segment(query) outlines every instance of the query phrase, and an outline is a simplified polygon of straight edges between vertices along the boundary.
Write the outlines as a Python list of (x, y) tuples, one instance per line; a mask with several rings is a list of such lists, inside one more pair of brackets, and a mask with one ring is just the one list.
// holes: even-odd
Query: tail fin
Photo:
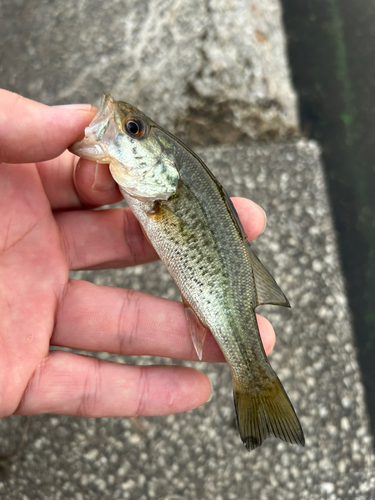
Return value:
[(297, 416), (289, 399), (278, 377), (271, 381), (268, 387), (262, 390), (245, 392), (234, 388), (234, 401), (236, 412), (238, 426), (241, 438), (248, 451), (252, 450), (261, 445), (264, 440), (270, 436), (274, 436), (288, 442), (304, 446), (305, 442), (303, 431)]

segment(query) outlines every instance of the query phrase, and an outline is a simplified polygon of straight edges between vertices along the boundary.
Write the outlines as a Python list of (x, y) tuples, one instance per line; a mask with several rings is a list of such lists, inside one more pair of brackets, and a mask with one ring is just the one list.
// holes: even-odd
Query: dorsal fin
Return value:
[(256, 306), (268, 304), (290, 307), (290, 303), (268, 270), (266, 269), (252, 249), (249, 242), (245, 242), (253, 271), (256, 293)]

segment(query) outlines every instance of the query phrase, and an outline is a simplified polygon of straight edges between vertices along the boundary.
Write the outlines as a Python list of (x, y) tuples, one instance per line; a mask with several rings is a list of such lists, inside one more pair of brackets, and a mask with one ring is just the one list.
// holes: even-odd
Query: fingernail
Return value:
[(92, 108), (91, 104), (68, 104), (64, 105), (56, 105), (51, 107), (63, 109), (80, 110), (90, 111)]
[(214, 392), (213, 386), (211, 381), (210, 379), (211, 389), (210, 394), (206, 402), (210, 402), (212, 400)]
[(94, 180), (93, 185), (92, 183), (91, 189), (98, 191), (108, 191), (116, 187), (116, 183), (113, 178), (110, 174), (107, 166), (103, 164), (96, 163), (95, 167)]
[(263, 234), (264, 230), (265, 231), (267, 223), (267, 217), (266, 213), (262, 207), (258, 205), (262, 212), (263, 212), (264, 216), (264, 225), (263, 229), (260, 234)]

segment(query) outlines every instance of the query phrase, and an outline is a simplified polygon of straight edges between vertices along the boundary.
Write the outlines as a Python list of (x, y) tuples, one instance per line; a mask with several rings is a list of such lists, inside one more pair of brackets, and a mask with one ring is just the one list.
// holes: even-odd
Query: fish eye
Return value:
[(129, 135), (133, 137), (140, 138), (144, 135), (145, 129), (145, 128), (141, 121), (137, 119), (131, 118), (125, 122), (125, 130)]

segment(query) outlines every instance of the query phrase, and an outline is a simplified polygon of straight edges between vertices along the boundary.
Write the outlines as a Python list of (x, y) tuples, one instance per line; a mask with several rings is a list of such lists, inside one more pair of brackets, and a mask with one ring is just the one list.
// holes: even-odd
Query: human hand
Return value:
[[(96, 113), (89, 105), (63, 107), (49, 107), (23, 98), (7, 91), (0, 90), (0, 227), (0, 417), (16, 414), (58, 413), (88, 417), (150, 415), (162, 415), (194, 409), (206, 402), (210, 394), (210, 384), (206, 375), (198, 370), (177, 366), (127, 366), (59, 350), (49, 351), (50, 345), (93, 351), (104, 351), (124, 355), (151, 355), (193, 360), (197, 358), (187, 327), (182, 304), (134, 291), (94, 285), (88, 282), (69, 279), (69, 269), (104, 269), (145, 263), (156, 259), (157, 255), (147, 241), (131, 211), (123, 208), (93, 212), (93, 207), (117, 202), (122, 198), (106, 166), (79, 159), (65, 149), (79, 138)], [(264, 212), (251, 201), (237, 198), (233, 200), (249, 239), (257, 238), (265, 226)], [(274, 344), (274, 332), (268, 320), (257, 316), (266, 353), (270, 353)], [(224, 359), (213, 337), (209, 334), (205, 342), (203, 361), (218, 362)]]

